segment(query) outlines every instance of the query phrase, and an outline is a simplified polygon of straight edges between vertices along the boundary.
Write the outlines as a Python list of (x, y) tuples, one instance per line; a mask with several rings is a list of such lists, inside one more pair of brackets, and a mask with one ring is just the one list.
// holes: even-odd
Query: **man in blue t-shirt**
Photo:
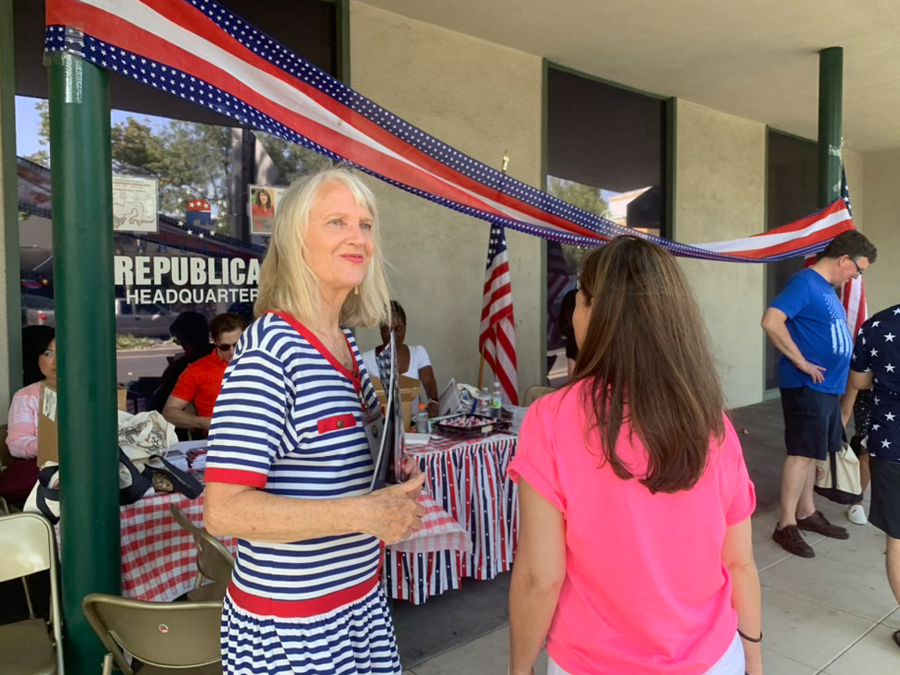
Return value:
[[(887, 572), (890, 585), (898, 602), (900, 602), (900, 303), (876, 314), (865, 322), (859, 332), (852, 359), (849, 385), (851, 396), (854, 389), (871, 389), (871, 413), (868, 429), (856, 432), (868, 435), (863, 442), (869, 455), (872, 488), (869, 521), (886, 534)], [(892, 634), (894, 642), (900, 647), (900, 629)]]
[(815, 461), (827, 459), (828, 453), (840, 451), (843, 430), (841, 418), (840, 399), (847, 384), (853, 341), (848, 329), (846, 314), (833, 289), (860, 275), (876, 257), (876, 249), (866, 237), (852, 229), (834, 238), (814, 265), (796, 274), (765, 312), (761, 323), (769, 338), (782, 354), (779, 364), (779, 380), (784, 417), (787, 454), (783, 469), (781, 491), (781, 518), (772, 537), (786, 550), (801, 557), (814, 558), (815, 552), (805, 541), (800, 530), (813, 531), (832, 538), (846, 539), (850, 536), (845, 528), (831, 524), (814, 506)]

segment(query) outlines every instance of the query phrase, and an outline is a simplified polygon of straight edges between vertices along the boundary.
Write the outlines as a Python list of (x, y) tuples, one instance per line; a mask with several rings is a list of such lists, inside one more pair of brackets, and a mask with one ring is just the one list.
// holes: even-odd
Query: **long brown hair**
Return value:
[(705, 469), (712, 437), (724, 439), (723, 407), (724, 399), (699, 308), (687, 281), (673, 257), (658, 246), (636, 236), (621, 236), (584, 259), (580, 291), (590, 304), (590, 320), (576, 361), (575, 382), (588, 380), (591, 385), (584, 388), (585, 404), (593, 411), (587, 434), (599, 433), (603, 457), (619, 478), (630, 479), (635, 477), (615, 451), (625, 415), (648, 452), (647, 473), (639, 481), (653, 492), (672, 493), (694, 487)]

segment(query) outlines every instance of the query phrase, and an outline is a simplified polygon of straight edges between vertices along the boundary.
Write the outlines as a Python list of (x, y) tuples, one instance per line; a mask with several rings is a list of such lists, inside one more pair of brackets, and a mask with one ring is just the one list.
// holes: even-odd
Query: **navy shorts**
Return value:
[(841, 449), (843, 432), (839, 395), (820, 392), (807, 387), (785, 388), (780, 389), (785, 428), (785, 444), (788, 456), (798, 456), (818, 460), (826, 460), (828, 452), (837, 452)]
[(894, 539), (900, 539), (900, 463), (882, 461), (870, 456), (871, 482), (871, 503), (869, 521), (875, 526)]

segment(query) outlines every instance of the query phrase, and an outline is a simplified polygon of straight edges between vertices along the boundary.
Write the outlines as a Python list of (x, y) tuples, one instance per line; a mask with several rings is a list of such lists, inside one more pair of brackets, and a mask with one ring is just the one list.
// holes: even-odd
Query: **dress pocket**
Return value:
[(348, 413), (346, 414), (335, 415), (320, 419), (317, 424), (318, 428), (318, 432), (320, 435), (332, 432), (350, 428), (357, 426), (357, 422), (356, 417), (352, 414)]

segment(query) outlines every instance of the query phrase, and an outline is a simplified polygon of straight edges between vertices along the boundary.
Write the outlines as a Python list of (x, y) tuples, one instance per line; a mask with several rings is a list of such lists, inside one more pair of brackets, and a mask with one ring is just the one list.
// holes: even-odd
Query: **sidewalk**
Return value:
[[(770, 539), (778, 516), (777, 497), (781, 463), (783, 459), (780, 403), (776, 400), (737, 410), (732, 413), (736, 429), (749, 431), (741, 436), (748, 467), (757, 487), (759, 506), (753, 519), (755, 555), (763, 588), (764, 665), (766, 675), (891, 675), (900, 672), (900, 651), (890, 638), (893, 631), (900, 629), (900, 614), (886, 578), (884, 558), (885, 535), (871, 525), (860, 527), (847, 522), (844, 508), (819, 498), (817, 504), (833, 523), (847, 525), (851, 538), (844, 542), (806, 533), (817, 557), (805, 560), (788, 554)], [(397, 627), (403, 663), (410, 675), (503, 675), (507, 669), (508, 635), (504, 590), (508, 587), (508, 577), (467, 586), (453, 598), (437, 598), (421, 608), (397, 607)], [(547, 660), (543, 654), (534, 673), (544, 675)], [(476, 634), (483, 625), (489, 632)]]

